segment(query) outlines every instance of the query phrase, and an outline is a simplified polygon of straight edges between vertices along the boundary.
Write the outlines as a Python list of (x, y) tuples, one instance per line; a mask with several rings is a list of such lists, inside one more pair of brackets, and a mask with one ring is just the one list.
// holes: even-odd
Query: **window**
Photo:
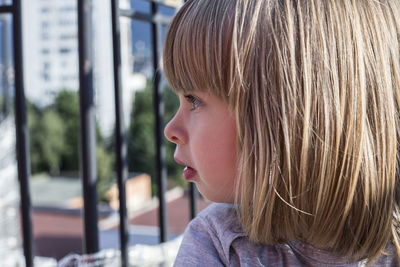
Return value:
[(66, 54), (71, 52), (71, 49), (69, 48), (60, 48), (59, 51), (61, 54)]
[(48, 48), (44, 48), (41, 50), (41, 54), (46, 55), (50, 53), (50, 50)]
[(50, 8), (46, 7), (42, 7), (40, 10), (40, 11), (42, 14), (49, 13), (50, 12)]

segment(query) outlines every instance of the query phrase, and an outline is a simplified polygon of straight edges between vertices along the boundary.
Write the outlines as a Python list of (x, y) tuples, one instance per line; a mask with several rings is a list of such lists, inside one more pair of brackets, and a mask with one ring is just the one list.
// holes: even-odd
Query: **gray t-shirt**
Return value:
[[(345, 259), (336, 257), (328, 252), (316, 249), (298, 242), (289, 242), (285, 244), (277, 245), (261, 245), (250, 242), (242, 230), (238, 220), (233, 206), (229, 204), (212, 204), (191, 221), (185, 232), (184, 237), (175, 262), (174, 266), (178, 267), (183, 266), (247, 266), (251, 267), (264, 266), (364, 266), (366, 261), (356, 262), (349, 262)], [(370, 266), (400, 266), (392, 244), (386, 251), (388, 255), (381, 257)]]

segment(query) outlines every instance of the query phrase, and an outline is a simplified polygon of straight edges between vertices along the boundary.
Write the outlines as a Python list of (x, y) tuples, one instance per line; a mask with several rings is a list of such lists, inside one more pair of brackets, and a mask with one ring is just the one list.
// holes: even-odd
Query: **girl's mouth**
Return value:
[(197, 174), (196, 170), (190, 167), (186, 166), (185, 167), (183, 171), (183, 175), (185, 179), (189, 181), (193, 180), (194, 176)]

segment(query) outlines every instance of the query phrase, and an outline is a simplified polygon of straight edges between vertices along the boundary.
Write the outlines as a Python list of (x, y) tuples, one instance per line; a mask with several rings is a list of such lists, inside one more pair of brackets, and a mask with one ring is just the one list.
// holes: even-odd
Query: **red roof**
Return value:
[[(41, 256), (52, 257), (58, 259), (70, 253), (75, 253), (82, 254), (83, 223), (82, 214), (79, 212), (72, 213), (67, 211), (63, 213), (60, 209), (56, 211), (51, 209), (45, 210), (33, 208), (33, 231), (36, 255)], [(178, 198), (167, 203), (167, 230), (169, 234), (179, 234), (183, 233), (190, 218), (189, 198), (186, 194)], [(158, 207), (141, 214), (129, 220), (130, 225), (158, 226)], [(198, 212), (208, 206), (211, 202), (207, 201), (202, 198), (198, 198)], [(118, 224), (111, 229), (118, 231)]]

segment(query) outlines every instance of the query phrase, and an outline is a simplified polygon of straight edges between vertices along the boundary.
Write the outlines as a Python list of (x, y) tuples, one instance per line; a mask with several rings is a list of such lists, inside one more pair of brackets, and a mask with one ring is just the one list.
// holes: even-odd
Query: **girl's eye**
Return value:
[(202, 103), (198, 98), (192, 95), (186, 95), (184, 96), (185, 98), (191, 105), (192, 106), (190, 110), (192, 111), (198, 108)]

